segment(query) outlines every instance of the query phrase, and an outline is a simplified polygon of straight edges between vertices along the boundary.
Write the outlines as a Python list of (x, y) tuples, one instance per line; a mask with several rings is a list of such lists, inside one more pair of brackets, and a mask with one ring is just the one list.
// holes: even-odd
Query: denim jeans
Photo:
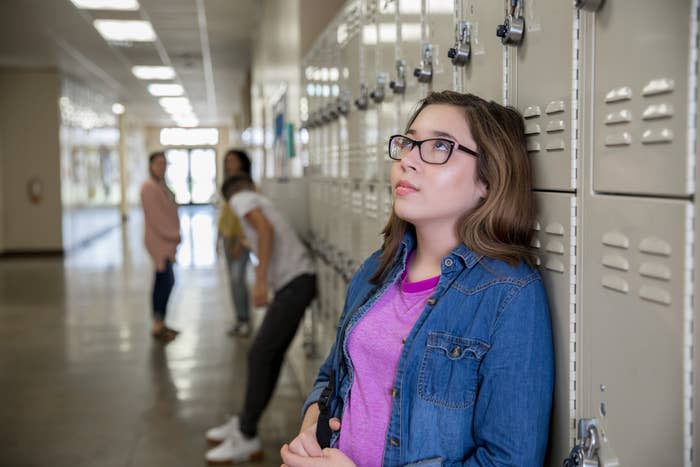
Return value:
[(249, 249), (242, 247), (238, 257), (233, 259), (230, 250), (230, 245), (225, 241), (225, 254), (229, 276), (229, 281), (230, 291), (238, 323), (247, 323), (249, 320), (249, 296), (248, 289), (246, 285), (246, 271), (249, 260)]
[(161, 321), (165, 320), (167, 304), (175, 281), (172, 262), (166, 259), (165, 263), (165, 267), (163, 271), (156, 271), (152, 294), (152, 307), (154, 320)]

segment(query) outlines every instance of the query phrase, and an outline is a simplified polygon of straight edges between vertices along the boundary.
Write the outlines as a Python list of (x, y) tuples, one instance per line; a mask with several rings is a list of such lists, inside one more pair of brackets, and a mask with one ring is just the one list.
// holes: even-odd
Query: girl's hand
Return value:
[[(320, 457), (323, 455), (323, 451), (317, 440), (316, 435), (317, 424), (315, 423), (301, 431), (297, 437), (289, 443), (288, 447), (291, 453), (304, 457)], [(340, 422), (336, 417), (328, 421), (331, 430), (336, 431), (340, 430)]]
[(323, 449), (320, 456), (316, 457), (307, 457), (296, 454), (291, 451), (288, 445), (285, 444), (280, 451), (283, 461), (282, 467), (356, 467), (355, 463), (348, 457), (339, 450), (334, 448), (329, 448)]

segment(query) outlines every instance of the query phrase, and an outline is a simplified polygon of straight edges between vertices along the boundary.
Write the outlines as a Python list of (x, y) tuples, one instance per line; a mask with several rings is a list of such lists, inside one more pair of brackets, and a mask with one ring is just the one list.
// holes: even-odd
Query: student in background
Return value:
[(141, 190), (141, 199), (144, 215), (144, 238), (146, 248), (153, 261), (155, 268), (155, 276), (152, 293), (152, 308), (153, 322), (151, 331), (154, 338), (164, 342), (170, 342), (177, 336), (178, 332), (168, 327), (165, 322), (167, 310), (167, 304), (175, 281), (173, 269), (177, 247), (180, 242), (180, 225), (177, 206), (173, 192), (168, 188), (165, 182), (165, 174), (167, 166), (166, 158), (164, 152), (154, 152), (149, 157), (149, 177), (143, 184)]
[(316, 295), (316, 277), (310, 256), (291, 226), (267, 198), (255, 191), (255, 187), (250, 177), (242, 173), (231, 177), (224, 182), (222, 192), (224, 199), (228, 200), (234, 212), (242, 221), (245, 235), (258, 259), (252, 296), (254, 306), (268, 305), (270, 291), (274, 294), (268, 306), (264, 319), (248, 352), (246, 392), (242, 411), (224, 424), (207, 431), (206, 436), (211, 443), (222, 443), (207, 452), (206, 459), (212, 463), (232, 462), (237, 463), (261, 458), (261, 443), (258, 433), (258, 423), (274, 392), (286, 352), (294, 337), (307, 307)]
[[(250, 313), (249, 295), (246, 283), (246, 269), (249, 262), (249, 249), (246, 245), (240, 220), (233, 212), (228, 202), (224, 200), (221, 206), (218, 224), (219, 240), (222, 244), (224, 254), (226, 259), (231, 296), (234, 307), (236, 321), (233, 326), (228, 332), (229, 336), (244, 337), (249, 337), (251, 330), (249, 321)], [(230, 149), (224, 157), (224, 180), (237, 173), (242, 173), (250, 176), (251, 162), (245, 151), (234, 149)]]

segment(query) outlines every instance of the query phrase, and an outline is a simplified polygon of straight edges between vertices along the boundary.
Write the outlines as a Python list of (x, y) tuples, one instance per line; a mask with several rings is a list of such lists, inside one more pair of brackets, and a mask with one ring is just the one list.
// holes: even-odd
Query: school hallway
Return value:
[[(128, 222), (62, 257), (21, 259), (5, 258), (0, 263), (0, 466), (105, 467), (167, 467), (207, 465), (203, 457), (208, 447), (203, 433), (241, 406), (244, 392), (246, 351), (251, 339), (234, 339), (225, 334), (234, 321), (223, 260), (217, 258), (214, 246), (216, 212), (209, 206), (180, 208), (183, 237), (175, 269), (176, 283), (168, 308), (168, 324), (182, 333), (166, 346), (150, 337), (150, 291), (153, 277), (150, 259), (143, 248), (143, 224), (140, 212), (135, 209)], [(280, 466), (279, 447), (297, 432), (303, 395), (286, 363), (277, 390), (261, 421), (260, 432), (266, 459), (255, 466)], [(253, 310), (254, 321), (259, 324), (264, 309)]]

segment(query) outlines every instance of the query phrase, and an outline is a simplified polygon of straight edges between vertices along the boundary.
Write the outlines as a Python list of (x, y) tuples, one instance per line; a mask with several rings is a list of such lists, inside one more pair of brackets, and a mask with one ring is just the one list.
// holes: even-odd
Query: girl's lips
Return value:
[(395, 190), (395, 194), (398, 196), (404, 196), (418, 191), (418, 189), (414, 186), (407, 182), (401, 181), (396, 185)]

